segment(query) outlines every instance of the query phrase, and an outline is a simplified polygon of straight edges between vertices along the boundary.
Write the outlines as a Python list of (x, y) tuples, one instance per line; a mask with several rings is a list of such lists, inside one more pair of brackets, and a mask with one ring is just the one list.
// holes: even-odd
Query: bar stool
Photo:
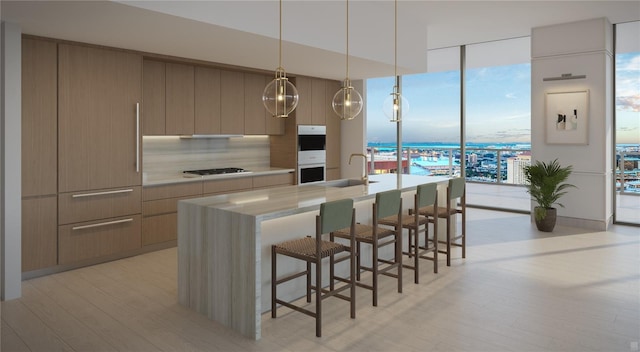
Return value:
[[(438, 252), (447, 254), (447, 266), (451, 265), (451, 246), (462, 247), (462, 258), (466, 258), (466, 201), (465, 178), (461, 177), (448, 180), (446, 207), (435, 206), (427, 206), (419, 210), (420, 215), (431, 217), (446, 218), (447, 229), (446, 234), (446, 251), (440, 250)], [(461, 214), (461, 235), (451, 234), (451, 225), (452, 217), (455, 221), (456, 214)], [(461, 242), (455, 242), (459, 240)], [(443, 243), (443, 241), (438, 242)]]
[[(433, 267), (434, 273), (438, 272), (438, 260), (437, 256), (438, 252), (437, 241), (437, 220), (432, 216), (422, 216), (414, 209), (420, 209), (429, 206), (437, 205), (437, 183), (426, 184), (418, 185), (414, 198), (414, 208), (409, 210), (408, 215), (403, 215), (400, 221), (401, 227), (408, 230), (408, 251), (403, 253), (414, 259), (413, 265), (403, 264), (403, 267), (414, 270), (414, 283), (419, 284), (419, 259), (424, 259), (433, 261)], [(384, 225), (397, 226), (398, 222), (395, 216), (380, 219), (379, 223)], [(432, 239), (429, 238), (428, 224), (433, 222), (433, 231), (434, 235)], [(422, 231), (424, 234), (424, 246), (420, 246), (419, 235)], [(428, 256), (427, 253), (433, 253), (432, 257)]]
[[(373, 205), (373, 221), (371, 225), (361, 224), (356, 224), (355, 230), (357, 270), (356, 273), (357, 286), (372, 290), (372, 296), (373, 306), (377, 306), (378, 286), (378, 275), (384, 275), (397, 278), (398, 288), (398, 292), (402, 293), (402, 229), (398, 226), (392, 229), (379, 226), (379, 219), (392, 216), (396, 216), (399, 224), (402, 213), (402, 202), (400, 190), (389, 190), (391, 191), (380, 192), (376, 194), (376, 199)], [(372, 246), (372, 267), (366, 267), (361, 265), (361, 243), (366, 243)], [(394, 261), (379, 258), (379, 249), (390, 244), (394, 244)], [(363, 270), (370, 271), (373, 273), (372, 278), (372, 285), (368, 285), (360, 282), (360, 272)], [(345, 230), (342, 230), (331, 233), (332, 239), (336, 237), (348, 239), (350, 235)], [(397, 268), (397, 274), (390, 273), (394, 268)]]
[[(316, 318), (316, 336), (321, 338), (322, 308), (322, 300), (329, 297), (333, 296), (350, 301), (350, 317), (355, 319), (355, 252), (350, 249), (355, 247), (355, 212), (352, 199), (345, 199), (321, 204), (320, 214), (316, 216), (316, 233), (315, 238), (309, 236), (284, 242), (272, 246), (272, 283), (271, 287), (272, 301), (272, 318), (276, 318), (277, 303)], [(316, 297), (316, 307), (315, 311), (303, 308), (277, 298), (277, 285), (302, 276), (306, 276), (307, 281), (306, 290), (307, 302), (311, 302), (311, 291), (315, 289)], [(276, 254), (284, 255), (306, 261), (306, 270), (301, 272), (289, 275), (283, 278), (277, 279)], [(350, 278), (336, 277), (334, 271), (335, 255), (346, 251), (350, 254), (341, 260), (350, 259)], [(322, 235), (345, 227), (349, 228), (347, 236), (350, 241), (350, 246), (322, 239)], [(322, 259), (330, 257), (330, 289), (323, 289), (322, 282)], [(315, 285), (311, 285), (311, 264), (315, 264)], [(334, 284), (335, 279), (345, 284), (337, 288)], [(350, 289), (350, 296), (345, 296), (339, 292)]]

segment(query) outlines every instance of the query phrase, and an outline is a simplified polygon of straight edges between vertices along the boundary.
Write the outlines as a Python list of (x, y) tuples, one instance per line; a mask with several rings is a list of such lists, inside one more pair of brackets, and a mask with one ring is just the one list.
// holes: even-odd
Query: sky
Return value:
[[(466, 140), (472, 143), (530, 143), (531, 94), (530, 63), (513, 65), (488, 67), (467, 70)], [(409, 113), (403, 116), (403, 142), (452, 142), (457, 143), (460, 129), (459, 123), (460, 77), (457, 71), (402, 76), (402, 95), (409, 101)], [(640, 144), (640, 53), (635, 53), (616, 55), (616, 85), (617, 143)], [(394, 142), (396, 138), (395, 125), (389, 122), (382, 110), (382, 104), (392, 90), (393, 77), (367, 80), (367, 134), (368, 142)]]

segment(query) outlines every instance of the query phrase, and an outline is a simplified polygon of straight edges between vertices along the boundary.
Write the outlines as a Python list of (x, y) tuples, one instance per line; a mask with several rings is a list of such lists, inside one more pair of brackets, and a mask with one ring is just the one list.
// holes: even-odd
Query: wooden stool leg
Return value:
[(271, 313), (272, 318), (276, 318), (276, 283), (277, 279), (276, 274), (277, 273), (276, 266), (276, 253), (275, 246), (272, 246), (272, 269), (271, 276), (272, 280), (271, 285), (271, 299), (272, 305), (271, 303), (272, 308)]
[(448, 216), (446, 221), (447, 225), (446, 237), (447, 255), (446, 261), (448, 266), (452, 265), (451, 264), (451, 225), (451, 216)]
[(397, 266), (397, 270), (398, 279), (397, 277), (398, 288), (398, 292), (402, 294), (402, 267), (403, 269), (402, 260), (402, 228), (399, 224), (396, 228), (395, 241), (395, 250), (396, 248), (395, 261)]
[[(312, 263), (308, 262), (306, 264), (307, 269), (306, 273), (307, 287), (307, 298), (306, 296), (307, 302), (311, 302), (311, 264)], [(318, 289), (316, 286), (316, 290)]]
[(372, 295), (372, 302), (373, 306), (377, 306), (377, 300), (378, 278), (378, 252), (377, 243), (373, 243), (375, 244), (372, 244), (373, 248), (372, 254), (372, 267), (373, 277), (372, 288), (373, 286)]
[(322, 277), (321, 258), (319, 258), (316, 263), (316, 322), (316, 336), (321, 338), (322, 308)]
[(357, 256), (356, 260), (357, 262), (357, 266), (356, 277), (357, 281), (360, 281), (361, 279), (361, 243), (359, 242), (358, 241), (356, 245), (357, 249), (356, 256)]
[[(416, 231), (415, 237), (414, 252), (415, 256), (414, 261), (414, 280), (415, 284), (419, 284), (419, 251), (420, 253), (419, 246), (419, 231), (417, 228)], [(413, 230), (409, 230), (410, 233)], [(425, 223), (425, 227), (427, 226)]]

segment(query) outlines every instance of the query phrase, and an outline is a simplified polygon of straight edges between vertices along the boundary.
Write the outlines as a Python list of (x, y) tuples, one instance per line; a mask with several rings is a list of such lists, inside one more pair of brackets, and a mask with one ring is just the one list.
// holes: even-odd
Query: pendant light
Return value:
[(297, 106), (299, 98), (298, 92), (295, 86), (290, 82), (286, 76), (286, 72), (282, 66), (282, 0), (280, 0), (279, 5), (280, 18), (279, 23), (279, 61), (277, 69), (275, 71), (275, 78), (265, 88), (263, 92), (262, 99), (264, 106), (271, 115), (278, 118), (288, 118), (288, 116)]
[(391, 122), (401, 122), (402, 116), (407, 114), (409, 110), (409, 103), (400, 93), (400, 79), (397, 73), (397, 0), (395, 0), (394, 3), (394, 55), (394, 85), (392, 93), (386, 98), (383, 104), (383, 111), (390, 121)]
[(360, 94), (351, 84), (349, 77), (349, 1), (346, 0), (346, 77), (343, 83), (343, 87), (333, 96), (332, 106), (337, 115), (343, 120), (352, 120), (362, 111), (363, 105), (363, 100)]

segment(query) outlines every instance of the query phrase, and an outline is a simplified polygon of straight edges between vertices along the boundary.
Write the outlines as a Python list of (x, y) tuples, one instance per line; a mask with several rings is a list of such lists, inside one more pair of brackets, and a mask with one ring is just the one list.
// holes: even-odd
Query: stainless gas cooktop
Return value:
[(225, 168), (214, 168), (210, 169), (192, 170), (183, 171), (184, 175), (188, 177), (202, 176), (213, 175), (224, 174), (249, 172), (246, 170), (241, 168), (231, 167)]

